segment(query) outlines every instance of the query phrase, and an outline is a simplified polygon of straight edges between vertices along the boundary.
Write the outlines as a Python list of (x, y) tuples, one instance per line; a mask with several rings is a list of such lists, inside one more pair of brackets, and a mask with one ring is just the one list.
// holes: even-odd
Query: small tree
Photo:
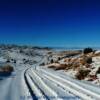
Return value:
[(50, 63), (54, 63), (53, 59), (51, 59)]
[(58, 57), (58, 61), (62, 58)]
[(93, 52), (93, 49), (91, 48), (85, 48), (83, 51), (84, 54), (87, 54)]

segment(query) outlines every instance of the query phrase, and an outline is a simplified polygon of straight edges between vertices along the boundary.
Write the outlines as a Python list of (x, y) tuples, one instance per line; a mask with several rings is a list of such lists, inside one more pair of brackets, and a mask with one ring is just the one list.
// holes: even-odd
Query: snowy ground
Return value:
[[(8, 77), (0, 79), (0, 92), (1, 90), (0, 96), (0, 100), (100, 100), (100, 87), (89, 82), (82, 80), (76, 80), (75, 78), (71, 77), (73, 72), (73, 71), (69, 70), (71, 71), (67, 72), (63, 70), (59, 71), (55, 71), (52, 69), (50, 69), (43, 65), (41, 67), (40, 64), (45, 63), (47, 64), (50, 63), (53, 51), (51, 50), (41, 49), (29, 50), (29, 51), (33, 51), (29, 53), (27, 48), (27, 50), (24, 52), (28, 54), (20, 53), (19, 50), (12, 49), (12, 51), (9, 50), (9, 52), (6, 50), (0, 57), (0, 63), (6, 63), (6, 60), (9, 59), (11, 60), (9, 64), (13, 65), (14, 67), (14, 71), (12, 75)], [(96, 65), (99, 66), (99, 64), (100, 58), (93, 58), (96, 62), (94, 66)], [(34, 50), (34, 56), (30, 56), (30, 53), (32, 53)], [(12, 59), (16, 60), (16, 63), (15, 63), (10, 59)], [(98, 76), (99, 78), (99, 75)]]

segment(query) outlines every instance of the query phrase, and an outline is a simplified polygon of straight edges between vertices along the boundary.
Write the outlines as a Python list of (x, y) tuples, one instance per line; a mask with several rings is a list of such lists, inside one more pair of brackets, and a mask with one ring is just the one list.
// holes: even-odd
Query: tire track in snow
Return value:
[(26, 73), (29, 68), (25, 70), (24, 75), (24, 79), (27, 86), (31, 95), (33, 100), (37, 100), (37, 98), (34, 93), (30, 85), (26, 76)]
[(42, 93), (37, 87), (35, 83), (34, 83), (31, 78), (27, 73), (26, 77), (31, 90), (32, 90), (32, 94), (33, 92), (36, 99), (33, 98), (33, 100), (46, 100), (46, 99)]
[(52, 74), (56, 74), (56, 76), (62, 77), (61, 78), (72, 82), (73, 83), (74, 83), (86, 89), (90, 89), (88, 90), (95, 92), (96, 94), (100, 94), (100, 90), (99, 86), (97, 86), (93, 84), (90, 82), (81, 80), (81, 81), (74, 78), (72, 78), (68, 76), (63, 72), (60, 72), (56, 71), (56, 73), (55, 72), (54, 70), (50, 71), (52, 70), (46, 69), (46, 71), (52, 73)]
[[(47, 99), (51, 100), (52, 97), (52, 100), (63, 100), (57, 96), (59, 95), (54, 91), (47, 85), (45, 83), (41, 78), (41, 77), (37, 75), (35, 71), (29, 71), (28, 74), (29, 72), (31, 77), (34, 81), (32, 82), (34, 82), (39, 90), (41, 90), (41, 91), (46, 98), (47, 96)], [(33, 76), (34, 76), (34, 77), (33, 78)]]
[(44, 78), (44, 74), (43, 76), (42, 73), (37, 71), (35, 72), (40, 78), (41, 76), (41, 78), (45, 83), (46, 84), (57, 93), (58, 97), (63, 99), (66, 100), (66, 98), (70, 97), (71, 98), (75, 98), (75, 95), (70, 93), (70, 92), (66, 90), (62, 87), (51, 80), (45, 77)]
[[(94, 92), (77, 85), (78, 84), (72, 83), (71, 81), (66, 80), (56, 75), (53, 74), (49, 72), (46, 72), (46, 71), (41, 69), (42, 73), (46, 73), (44, 74), (44, 77), (47, 77), (49, 79), (64, 87), (66, 89), (68, 87), (68, 85), (72, 87), (68, 88), (72, 93), (76, 94), (82, 98), (86, 100), (88, 98), (88, 100), (93, 100), (96, 99), (96, 100), (100, 100), (100, 94), (97, 94)], [(62, 84), (62, 81), (64, 84)], [(61, 81), (59, 82), (59, 81)], [(78, 90), (80, 90), (78, 91)], [(65, 85), (65, 86), (64, 85)], [(67, 86), (66, 85), (67, 85)], [(66, 86), (66, 87), (65, 86)], [(72, 88), (72, 89), (71, 89)], [(75, 92), (76, 91), (76, 92)], [(92, 97), (92, 98), (91, 98)]]
[[(44, 90), (43, 92), (41, 88), (39, 88), (39, 87), (32, 77), (29, 75), (29, 76), (35, 85), (38, 90), (42, 93), (43, 97), (47, 100), (49, 100), (49, 99), (47, 95), (46, 96)], [(40, 98), (42, 97), (38, 97), (36, 98)]]

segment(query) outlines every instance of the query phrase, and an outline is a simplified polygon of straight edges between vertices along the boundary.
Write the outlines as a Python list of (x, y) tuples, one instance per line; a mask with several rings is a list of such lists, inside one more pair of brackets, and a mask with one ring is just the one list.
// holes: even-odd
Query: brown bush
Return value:
[(100, 56), (100, 52), (95, 52), (93, 56), (93, 57), (98, 56)]
[(88, 81), (93, 81), (97, 79), (97, 76), (95, 75), (90, 75), (87, 77), (89, 77)]
[(49, 64), (48, 67), (49, 68), (55, 68), (60, 65), (57, 63), (51, 63), (53, 64)]
[(72, 65), (73, 70), (75, 70), (81, 66), (81, 64), (76, 62)]
[(66, 69), (67, 65), (66, 67), (66, 64), (60, 64), (59, 66), (55, 67), (55, 70), (62, 70)]
[(85, 64), (86, 68), (92, 68), (92, 65), (87, 63)]
[(82, 80), (83, 79), (89, 74), (90, 70), (88, 69), (80, 69), (75, 76), (77, 79)]
[(100, 74), (100, 67), (99, 67), (96, 73), (96, 74)]
[(53, 63), (53, 64), (48, 65), (48, 68), (52, 68), (56, 70), (61, 70), (66, 69), (67, 65), (66, 67), (66, 64)]
[(78, 58), (73, 58), (69, 61), (73, 62), (71, 63), (78, 62)]
[(85, 63), (91, 64), (92, 62), (92, 57), (84, 56), (83, 59)]
[(64, 62), (69, 63), (71, 60), (71, 58), (66, 58), (64, 61)]
[(2, 65), (2, 69), (1, 67), (2, 72), (10, 72), (14, 71), (14, 68), (10, 65), (4, 65), (3, 67)]
[(87, 64), (86, 63), (84, 59), (82, 57), (80, 60), (80, 64), (83, 65)]
[(49, 66), (47, 67), (49, 68), (55, 68), (55, 66), (53, 65)]
[(66, 65), (66, 70), (67, 70), (72, 68), (72, 64), (70, 63)]

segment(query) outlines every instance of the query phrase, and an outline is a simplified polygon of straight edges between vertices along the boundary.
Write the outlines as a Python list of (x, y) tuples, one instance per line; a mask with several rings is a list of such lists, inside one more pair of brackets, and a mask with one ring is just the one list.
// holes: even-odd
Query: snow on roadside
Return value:
[(7, 60), (2, 57), (0, 57), (0, 62), (5, 63), (3, 62), (7, 62), (5, 61)]

